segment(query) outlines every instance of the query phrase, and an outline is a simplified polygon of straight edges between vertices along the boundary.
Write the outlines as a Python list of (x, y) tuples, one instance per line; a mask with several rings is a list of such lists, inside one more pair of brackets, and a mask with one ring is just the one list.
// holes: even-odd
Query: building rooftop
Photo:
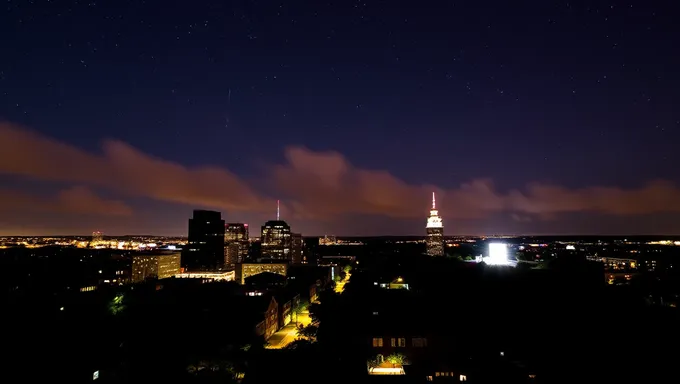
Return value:
[(262, 272), (255, 275), (245, 278), (245, 284), (252, 286), (270, 286), (274, 285), (281, 286), (285, 285), (287, 281), (287, 278), (281, 274), (269, 272)]

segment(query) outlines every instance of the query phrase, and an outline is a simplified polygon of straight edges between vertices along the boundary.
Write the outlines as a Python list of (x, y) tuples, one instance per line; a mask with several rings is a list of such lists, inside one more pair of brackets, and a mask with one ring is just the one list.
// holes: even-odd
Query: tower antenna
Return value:
[(435, 194), (435, 192), (432, 192), (432, 208), (433, 210), (436, 209)]
[(280, 217), (280, 202), (281, 201), (277, 200), (277, 221), (279, 221)]

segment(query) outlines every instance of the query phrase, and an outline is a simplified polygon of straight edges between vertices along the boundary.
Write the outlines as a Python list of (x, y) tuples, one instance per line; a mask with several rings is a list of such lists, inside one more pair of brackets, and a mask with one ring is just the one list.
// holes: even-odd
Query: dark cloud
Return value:
[(260, 211), (264, 206), (271, 207), (274, 203), (260, 197), (248, 185), (226, 169), (215, 167), (203, 167), (189, 168), (176, 163), (147, 155), (120, 141), (108, 140), (104, 142), (102, 154), (95, 154), (7, 123), (0, 125), (0, 142), (9, 144), (0, 151), (0, 173), (23, 176), (41, 180), (84, 184), (112, 190), (126, 195), (147, 197), (163, 201), (230, 210)]
[[(448, 220), (470, 220), (487, 218), (500, 213), (508, 214), (515, 222), (530, 223), (536, 220), (554, 219), (564, 214), (589, 212), (610, 215), (640, 215), (656, 213), (680, 213), (680, 191), (677, 186), (665, 181), (654, 181), (635, 189), (596, 186), (574, 189), (542, 183), (530, 183), (523, 190), (499, 191), (490, 179), (475, 179), (449, 190), (432, 185), (411, 185), (386, 171), (365, 169), (353, 165), (339, 152), (315, 152), (303, 147), (286, 148), (284, 164), (271, 167), (261, 178), (269, 182), (272, 192), (285, 197), (282, 203), (283, 215), (299, 221), (326, 221), (354, 215), (373, 215), (401, 219), (421, 219), (427, 214), (431, 192), (436, 191), (443, 216)], [(0, 152), (0, 174), (83, 186), (63, 191), (53, 203), (39, 202), (20, 193), (8, 195), (6, 201), (32, 203), (36, 209), (72, 211), (98, 213), (129, 214), (130, 210), (121, 202), (106, 202), (86, 188), (99, 188), (129, 196), (138, 196), (195, 207), (207, 207), (232, 212), (262, 213), (271, 211), (276, 201), (258, 192), (249, 183), (226, 169), (218, 167), (190, 167), (148, 155), (123, 142), (112, 140), (105, 141), (101, 153), (87, 151), (25, 129), (6, 123), (0, 125), (0, 142), (7, 143)]]
[(46, 197), (28, 193), (24, 191), (7, 189), (0, 190), (0, 211), (19, 214), (32, 213), (47, 213), (80, 214), (114, 216), (131, 216), (133, 213), (133, 209), (122, 201), (105, 199), (97, 195), (88, 188), (80, 186), (77, 186), (60, 191), (56, 196)]
[(290, 196), (295, 213), (309, 218), (328, 218), (345, 213), (375, 214), (401, 218), (421, 218), (427, 209), (432, 190), (437, 192), (440, 208), (444, 216), (451, 219), (471, 219), (484, 218), (496, 212), (509, 212), (516, 221), (530, 222), (533, 217), (544, 219), (554, 218), (559, 214), (579, 212), (591, 212), (615, 215), (628, 215), (670, 212), (680, 212), (680, 189), (672, 183), (664, 181), (654, 181), (635, 189), (596, 186), (576, 189), (571, 189), (549, 184), (531, 183), (523, 190), (514, 190), (504, 193), (497, 190), (490, 179), (476, 179), (452, 189), (443, 189), (429, 185), (410, 185), (385, 171), (360, 169), (351, 165), (344, 156), (336, 152), (314, 152), (298, 146), (286, 150), (287, 164), (277, 167), (275, 171), (275, 184)]

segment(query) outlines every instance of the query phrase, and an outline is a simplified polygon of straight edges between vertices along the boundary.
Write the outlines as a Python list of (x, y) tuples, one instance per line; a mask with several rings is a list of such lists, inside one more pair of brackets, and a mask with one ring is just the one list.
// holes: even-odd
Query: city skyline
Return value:
[(0, 32), (12, 38), (3, 50), (12, 59), (0, 64), (0, 200), (0, 235), (112, 234), (186, 235), (186, 222), (194, 209), (219, 210), (226, 221), (249, 223), (255, 228), (272, 219), (279, 199), (281, 219), (304, 236), (421, 235), (425, 204), (435, 190), (448, 235), (680, 234), (680, 176), (675, 169), (680, 157), (674, 145), (680, 138), (680, 93), (680, 60), (664, 43), (680, 36), (680, 28), (665, 7), (640, 1), (600, 4), (441, 4), (433, 8), (394, 3), (285, 4), (278, 6), (205, 1), (183, 8), (154, 0), (103, 6), (99, 3), (11, 2), (0, 19)]

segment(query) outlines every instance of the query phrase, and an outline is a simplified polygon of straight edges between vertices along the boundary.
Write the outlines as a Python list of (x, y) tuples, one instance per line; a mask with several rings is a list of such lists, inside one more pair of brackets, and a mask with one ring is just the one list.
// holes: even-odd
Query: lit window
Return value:
[(427, 345), (427, 339), (425, 338), (413, 338), (412, 341), (412, 346), (415, 347), (426, 347)]
[(398, 347), (406, 347), (406, 339), (404, 338), (399, 338), (398, 341)]
[(462, 373), (459, 378), (459, 379), (461, 382), (466, 381), (467, 381), (467, 379), (466, 375), (462, 375)]
[(427, 381), (433, 381), (433, 377), (431, 376), (426, 376)]
[(373, 343), (373, 347), (383, 347), (383, 338), (373, 338), (372, 345)]
[(392, 347), (396, 347), (396, 340), (395, 338), (391, 338), (390, 346)]

